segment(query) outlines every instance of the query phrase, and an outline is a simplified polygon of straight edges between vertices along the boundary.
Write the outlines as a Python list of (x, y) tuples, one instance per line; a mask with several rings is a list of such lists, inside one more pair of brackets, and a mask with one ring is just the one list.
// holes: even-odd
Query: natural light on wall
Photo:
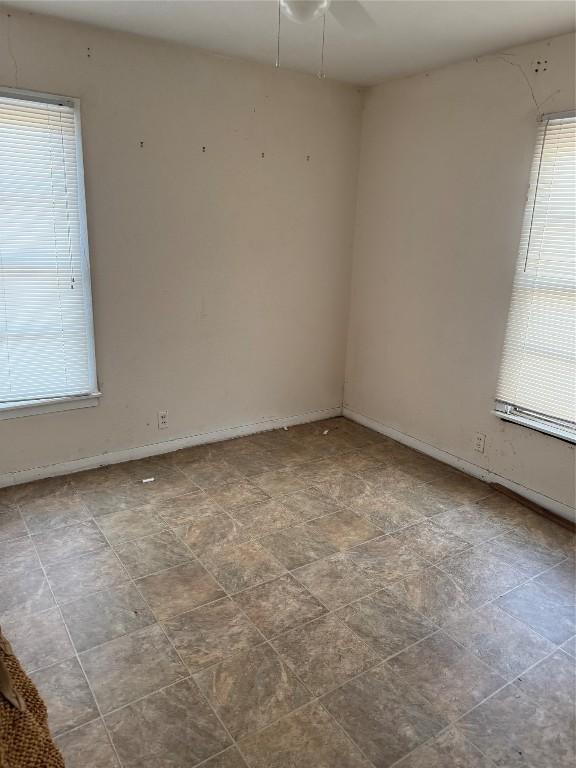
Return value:
[(576, 114), (546, 115), (539, 128), (522, 233), (497, 393), (496, 408), (498, 415), (576, 443)]
[(0, 412), (52, 400), (94, 395), (97, 391), (93, 344), (91, 302), (78, 105), (74, 101), (23, 94), (15, 96), (0, 92)]

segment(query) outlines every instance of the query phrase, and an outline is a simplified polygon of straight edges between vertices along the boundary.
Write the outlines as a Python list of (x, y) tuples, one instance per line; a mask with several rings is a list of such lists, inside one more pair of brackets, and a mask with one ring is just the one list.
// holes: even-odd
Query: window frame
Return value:
[[(492, 414), (504, 421), (511, 422), (558, 439), (571, 444), (576, 444), (576, 428), (573, 423), (538, 412), (523, 408), (495, 397)], [(564, 111), (540, 115), (539, 124), (552, 120), (562, 118), (576, 117), (576, 107)], [(501, 350), (499, 372), (502, 366), (504, 350)], [(534, 195), (534, 201), (538, 193), (538, 180)], [(516, 279), (517, 260), (515, 261), (514, 282)], [(531, 164), (530, 173), (532, 174), (534, 168)], [(520, 237), (524, 236), (522, 229)], [(511, 302), (508, 309), (510, 314)]]
[(76, 157), (76, 169), (78, 196), (78, 210), (80, 229), (80, 239), (82, 274), (83, 281), (86, 287), (85, 296), (85, 324), (88, 346), (88, 359), (90, 391), (85, 393), (69, 394), (58, 397), (29, 399), (0, 403), (0, 420), (36, 415), (51, 412), (58, 412), (75, 409), (96, 406), (102, 394), (98, 384), (95, 343), (90, 255), (88, 233), (81, 117), (81, 104), (79, 98), (8, 87), (0, 87), (0, 97), (72, 107), (74, 111), (74, 130)]

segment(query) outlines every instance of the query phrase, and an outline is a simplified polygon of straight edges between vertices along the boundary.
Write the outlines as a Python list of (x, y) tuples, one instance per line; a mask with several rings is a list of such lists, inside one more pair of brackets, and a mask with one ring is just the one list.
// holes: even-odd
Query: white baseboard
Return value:
[(576, 522), (576, 512), (574, 508), (482, 467), (436, 447), (417, 438), (410, 436), (351, 409), (343, 407), (343, 415), (348, 418), (393, 439), (488, 483), (498, 483), (513, 491), (546, 509), (572, 522)]
[(343, 410), (339, 407), (335, 408), (310, 411), (294, 416), (268, 419), (245, 425), (231, 427), (185, 437), (89, 457), (71, 461), (48, 465), (0, 475), (0, 488), (99, 467), (139, 459), (171, 452), (184, 448), (214, 442), (218, 442), (280, 428), (340, 416)]

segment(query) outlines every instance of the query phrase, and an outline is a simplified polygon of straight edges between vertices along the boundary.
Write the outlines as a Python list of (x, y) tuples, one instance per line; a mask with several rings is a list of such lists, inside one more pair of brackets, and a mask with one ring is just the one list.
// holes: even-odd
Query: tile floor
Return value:
[(0, 623), (47, 702), (52, 730), (70, 768), (389, 768), (574, 768), (576, 642), (573, 535), (481, 483), (347, 420), (335, 419), (0, 490)]

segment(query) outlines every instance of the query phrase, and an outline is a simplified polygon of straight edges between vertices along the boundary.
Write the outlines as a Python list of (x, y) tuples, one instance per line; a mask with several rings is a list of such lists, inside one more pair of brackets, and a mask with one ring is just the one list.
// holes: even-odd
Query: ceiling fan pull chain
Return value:
[(279, 69), (280, 63), (280, 40), (281, 18), (281, 0), (278, 0), (278, 8), (277, 31), (277, 43), (276, 62), (275, 66)]
[(322, 40), (320, 68), (320, 70), (317, 76), (321, 79), (325, 78), (324, 65), (325, 38), (326, 22), (326, 12), (323, 15)]

